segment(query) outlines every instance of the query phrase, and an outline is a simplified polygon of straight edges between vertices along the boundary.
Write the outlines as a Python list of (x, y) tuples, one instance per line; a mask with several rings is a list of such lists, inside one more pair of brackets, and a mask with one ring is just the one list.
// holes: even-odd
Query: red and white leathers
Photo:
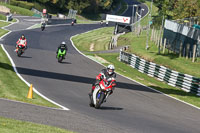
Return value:
[(107, 69), (103, 69), (96, 77), (96, 82), (93, 84), (92, 89), (92, 93), (93, 91), (94, 90), (96, 85), (99, 84), (99, 83), (102, 79), (103, 78), (107, 81), (108, 81), (109, 84), (112, 85), (113, 89), (116, 85), (116, 73), (114, 72), (111, 74), (108, 73)]
[(17, 43), (17, 46), (21, 46), (20, 45), (24, 47), (28, 46), (27, 45), (27, 43), (26, 38), (22, 39), (21, 37), (16, 43)]

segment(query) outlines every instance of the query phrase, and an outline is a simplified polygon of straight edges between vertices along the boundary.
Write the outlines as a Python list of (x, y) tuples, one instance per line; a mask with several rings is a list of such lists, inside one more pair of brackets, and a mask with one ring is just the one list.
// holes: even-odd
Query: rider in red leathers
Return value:
[[(21, 46), (26, 48), (27, 46), (27, 42), (25, 37), (22, 33), (22, 35), (16, 43), (17, 43), (16, 48), (19, 46), (21, 45)], [(17, 50), (18, 49), (16, 49), (16, 50)]]
[(96, 82), (92, 85), (92, 89), (90, 94), (89, 92), (89, 96), (91, 96), (97, 84), (98, 86), (99, 84), (102, 79), (106, 79), (112, 86), (112, 89), (110, 95), (113, 93), (114, 88), (116, 85), (116, 73), (114, 72), (115, 68), (113, 65), (108, 65), (107, 69), (102, 69), (102, 70), (96, 77)]

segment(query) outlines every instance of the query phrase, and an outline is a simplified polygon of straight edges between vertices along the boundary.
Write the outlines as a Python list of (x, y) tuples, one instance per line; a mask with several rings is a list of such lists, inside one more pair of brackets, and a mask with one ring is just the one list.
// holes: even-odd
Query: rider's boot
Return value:
[(95, 86), (93, 84), (91, 91), (88, 95), (90, 96), (88, 97), (91, 97), (95, 88)]

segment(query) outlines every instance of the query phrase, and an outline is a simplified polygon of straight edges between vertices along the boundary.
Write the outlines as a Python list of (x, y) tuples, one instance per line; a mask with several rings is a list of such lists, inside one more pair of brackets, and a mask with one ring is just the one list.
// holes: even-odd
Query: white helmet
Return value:
[(66, 43), (64, 41), (60, 44), (62, 44), (66, 45)]
[(109, 75), (113, 74), (113, 73), (115, 69), (114, 65), (108, 65), (107, 67), (107, 71)]

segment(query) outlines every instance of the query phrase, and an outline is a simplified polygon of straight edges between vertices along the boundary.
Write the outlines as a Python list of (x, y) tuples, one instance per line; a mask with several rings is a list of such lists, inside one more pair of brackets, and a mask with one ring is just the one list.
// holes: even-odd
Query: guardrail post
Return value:
[(189, 50), (190, 44), (185, 45), (187, 46), (186, 51), (186, 59), (190, 58), (189, 57)]
[(179, 51), (179, 57), (183, 56), (182, 55), (182, 49), (183, 43), (181, 41)]
[(164, 40), (163, 53), (164, 54), (165, 53), (166, 41), (166, 37)]
[(158, 30), (158, 34), (157, 43), (157, 47), (159, 47), (160, 39), (160, 35)]
[(197, 44), (193, 45), (193, 57), (192, 62), (195, 62), (196, 53), (196, 49), (197, 45), (195, 45)]
[(151, 33), (151, 41), (153, 41), (154, 35), (154, 26)]

